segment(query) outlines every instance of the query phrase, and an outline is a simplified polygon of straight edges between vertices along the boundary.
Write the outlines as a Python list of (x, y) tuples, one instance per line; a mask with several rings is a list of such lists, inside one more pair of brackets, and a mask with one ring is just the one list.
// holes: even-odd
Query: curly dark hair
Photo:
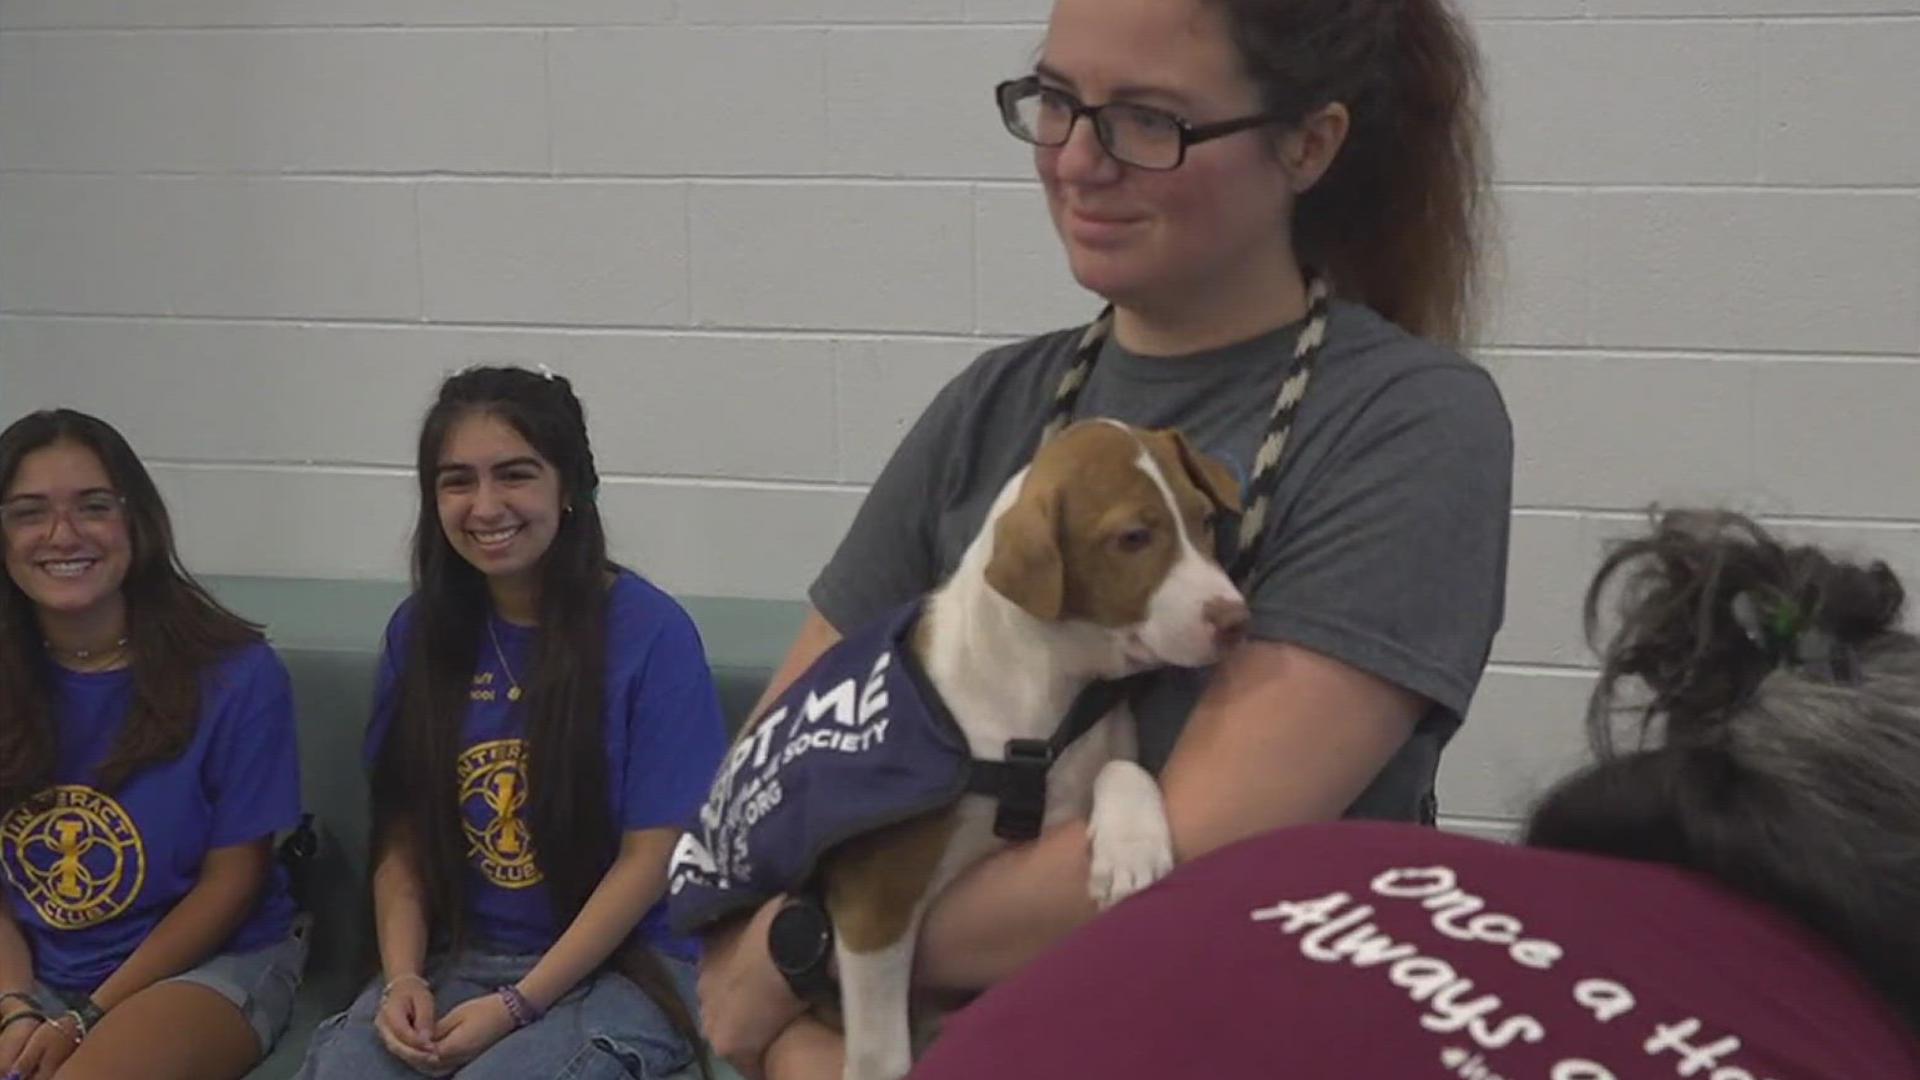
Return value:
[(1717, 511), (1674, 511), (1659, 518), (1650, 535), (1623, 543), (1605, 560), (1586, 597), (1588, 636), (1597, 640), (1602, 599), (1617, 592), (1617, 625), (1601, 650), (1603, 665), (1587, 717), (1597, 763), (1557, 785), (1534, 811), (1525, 836), (1530, 844), (1673, 864), (1709, 874), (1730, 888), (1788, 912), (1841, 947), (1918, 1031), (1920, 1025), (1920, 801), (1920, 642), (1900, 627), (1905, 590), (1887, 565), (1844, 562), (1813, 546), (1786, 544), (1746, 517)]

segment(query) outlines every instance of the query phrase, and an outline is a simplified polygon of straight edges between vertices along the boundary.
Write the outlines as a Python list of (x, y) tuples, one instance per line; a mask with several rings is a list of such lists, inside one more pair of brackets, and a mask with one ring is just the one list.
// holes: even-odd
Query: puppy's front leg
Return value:
[(901, 1080), (913, 1066), (909, 1006), (914, 948), (920, 923), (945, 861), (953, 854), (950, 844), (959, 818), (949, 809), (850, 840), (834, 852), (826, 869), (827, 906), (835, 928), (835, 957), (838, 968), (846, 1052), (845, 1080)]
[(909, 1004), (914, 947), (922, 911), (916, 909), (898, 940), (867, 952), (853, 948), (842, 934), (835, 939), (845, 1039), (845, 1080), (901, 1080), (912, 1068)]
[(1092, 896), (1104, 909), (1156, 881), (1173, 867), (1171, 837), (1161, 793), (1154, 778), (1134, 761), (1112, 760), (1103, 767), (1094, 784), (1093, 808), (1089, 823), (1091, 866), (1089, 888)]

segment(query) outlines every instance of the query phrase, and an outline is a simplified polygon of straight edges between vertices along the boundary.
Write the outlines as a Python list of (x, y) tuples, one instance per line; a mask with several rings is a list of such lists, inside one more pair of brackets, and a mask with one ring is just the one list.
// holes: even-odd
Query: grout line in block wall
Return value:
[[(791, 493), (861, 494), (871, 485), (864, 481), (831, 479), (630, 471), (607, 471), (602, 479), (616, 485), (683, 488), (694, 487)], [(147, 460), (154, 467), (196, 472), (223, 471), (346, 475), (411, 478), (413, 468), (405, 463), (356, 460), (300, 458), (226, 459), (155, 455)], [(1770, 527), (1805, 529), (1833, 529), (1894, 534), (1920, 533), (1920, 521), (1760, 513), (1755, 517)], [(1610, 523), (1636, 523), (1644, 520), (1644, 513), (1636, 509), (1515, 506), (1514, 518), (1583, 520)]]
[[(1036, 180), (1002, 174), (954, 175), (914, 177), (874, 173), (760, 173), (749, 175), (690, 172), (636, 173), (609, 172), (565, 174), (533, 170), (308, 170), (237, 169), (216, 171), (152, 169), (133, 171), (0, 166), (0, 176), (93, 178), (321, 181), (347, 183), (523, 183), (530, 180), (559, 185), (694, 183), (713, 186), (794, 188), (881, 184), (894, 187), (951, 189), (969, 187), (984, 191), (1010, 190), (1039, 193)], [(1731, 183), (1716, 181), (1653, 181), (1596, 183), (1584, 181), (1504, 180), (1494, 182), (1494, 193), (1662, 194), (1879, 195), (1920, 196), (1920, 183)]]
[[(1818, 528), (1897, 533), (1920, 532), (1920, 521), (1904, 519), (1809, 515), (1759, 511), (1752, 516), (1766, 525), (1789, 528)], [(1607, 523), (1643, 523), (1646, 519), (1644, 508), (1555, 506), (1539, 507), (1516, 505), (1512, 511), (1514, 517), (1535, 520), (1574, 520)]]
[(545, 128), (546, 172), (549, 178), (558, 174), (555, 152), (556, 113), (552, 82), (552, 64), (553, 40), (551, 31), (543, 31), (541, 35), (542, 69), (543, 119)]
[[(0, 308), (0, 319), (90, 322), (168, 323), (246, 327), (393, 329), (540, 335), (780, 339), (802, 341), (906, 341), (971, 345), (983, 348), (1075, 325), (1071, 313), (1055, 324), (1029, 328), (1009, 327), (962, 331), (930, 331), (904, 328), (714, 324), (511, 322), (453, 319), (426, 321), (390, 316), (253, 316), (151, 312), (92, 312)], [(1477, 346), (1475, 354), (1490, 360), (1515, 361), (1566, 359), (1711, 361), (1750, 363), (1819, 363), (1908, 366), (1920, 363), (1920, 352), (1855, 353), (1732, 348), (1716, 349), (1630, 345), (1578, 345), (1501, 342)]]
[(1595, 674), (1595, 668), (1588, 666), (1493, 661), (1488, 663), (1485, 670), (1491, 674), (1588, 680)]
[[(750, 31), (776, 31), (816, 29), (945, 31), (987, 29), (1043, 30), (1045, 20), (935, 21), (786, 20), (774, 22), (691, 20), (672, 14), (661, 18), (619, 20), (491, 22), (421, 24), (396, 21), (275, 23), (266, 25), (223, 23), (82, 25), (41, 24), (0, 27), (0, 34), (35, 35), (66, 34), (116, 35), (166, 33), (284, 33), (322, 31), (382, 33), (444, 33), (600, 29), (615, 30), (679, 26)], [(1920, 21), (1920, 13), (1902, 7), (1854, 12), (1776, 12), (1765, 11), (1604, 14), (1497, 15), (1469, 19), (1472, 24), (1670, 25), (1675, 24), (1721, 24), (1758, 21), (1782, 24), (1846, 24)]]
[(683, 290), (686, 301), (686, 322), (691, 325), (696, 323), (695, 314), (697, 307), (695, 289), (697, 277), (695, 264), (697, 253), (694, 238), (693, 184), (683, 184), (677, 185), (680, 193), (682, 238), (684, 256), (683, 265), (684, 280)]
[(413, 238), (418, 306), (416, 323), (423, 324), (429, 322), (428, 309), (427, 275), (425, 267), (424, 223), (421, 211), (421, 185), (415, 183), (411, 187)]
[[(413, 479), (412, 466), (395, 462), (339, 461), (316, 459), (211, 459), (155, 455), (145, 460), (150, 467), (185, 472), (244, 472)], [(844, 495), (865, 493), (868, 483), (826, 479), (606, 471), (601, 474), (601, 481), (612, 486), (694, 488)]]
[(547, 22), (446, 24), (428, 25), (393, 22), (347, 23), (287, 23), (267, 25), (214, 25), (20, 26), (0, 27), (0, 36), (83, 36), (102, 37), (167, 34), (292, 34), (321, 32), (343, 34), (383, 34), (530, 33), (560, 30), (614, 31), (677, 28), (707, 31), (734, 31), (752, 33), (788, 33), (821, 30), (881, 31), (1044, 30), (1044, 22), (864, 22), (840, 21), (740, 23), (658, 20), (619, 22)]

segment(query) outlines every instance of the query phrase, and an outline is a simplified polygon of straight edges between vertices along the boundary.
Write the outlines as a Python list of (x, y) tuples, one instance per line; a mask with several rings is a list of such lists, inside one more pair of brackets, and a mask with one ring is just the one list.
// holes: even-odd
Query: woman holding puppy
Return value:
[[(1449, 349), (1465, 340), (1476, 286), (1483, 169), (1476, 60), (1462, 22), (1441, 0), (1057, 0), (1036, 66), (995, 91), (1008, 132), (1031, 144), (1050, 211), (1076, 280), (1111, 304), (1094, 323), (990, 351), (941, 392), (902, 442), (810, 596), (814, 607), (768, 693), (779, 690), (841, 635), (940, 582), (985, 519), (990, 501), (1048, 431), (1075, 417), (1112, 416), (1144, 427), (1172, 427), (1237, 470), (1247, 509), (1222, 552), (1252, 610), (1248, 641), (1210, 673), (1166, 673), (1134, 703), (1145, 762), (1161, 776), (1177, 856), (1184, 860), (1278, 826), (1343, 817), (1430, 820), (1438, 755), (1464, 716), (1502, 614), (1511, 474), (1511, 430), (1491, 379)], [(986, 861), (940, 897), (921, 934), (920, 976), (934, 986), (973, 991), (999, 980), (1091, 917), (1085, 824), (1072, 824)], [(709, 1037), (734, 1062), (778, 1076), (838, 1075), (836, 1036), (807, 1020), (766, 947), (778, 901), (708, 940), (700, 989)]]
[(668, 931), (660, 904), (669, 853), (722, 753), (724, 730), (702, 643), (690, 618), (668, 595), (610, 559), (596, 497), (599, 483), (581, 405), (566, 378), (511, 368), (478, 367), (446, 379), (420, 433), (417, 464), (420, 506), (414, 541), (415, 593), (396, 611), (387, 631), (365, 751), (372, 767), (374, 906), (382, 974), (352, 1007), (317, 1030), (300, 1076), (316, 1080), (459, 1076), (468, 1080), (664, 1076), (688, 1066), (698, 1045), (690, 1008), (693, 943)]
[[(1603, 594), (1621, 599), (1588, 718), (1599, 761), (1555, 786), (1531, 815), (1524, 847), (1381, 823), (1339, 823), (1270, 833), (1180, 868), (1160, 887), (1090, 926), (953, 1018), (915, 1077), (1020, 1080), (1066, 1076), (1531, 1077), (1576, 1080), (1693, 1076), (1730, 1080), (1909, 1080), (1920, 1075), (1920, 872), (1920, 641), (1900, 628), (1904, 589), (1884, 564), (1852, 565), (1813, 547), (1789, 546), (1735, 515), (1677, 511), (1609, 557), (1588, 595), (1589, 626)], [(1619, 746), (1619, 714), (1629, 714), (1644, 736)]]

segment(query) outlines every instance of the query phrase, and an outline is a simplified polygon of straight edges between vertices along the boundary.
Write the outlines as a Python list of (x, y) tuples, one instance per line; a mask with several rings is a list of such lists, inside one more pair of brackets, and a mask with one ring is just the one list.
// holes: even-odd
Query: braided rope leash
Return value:
[[(1331, 292), (1323, 275), (1309, 271), (1306, 280), (1307, 315), (1278, 391), (1246, 490), (1245, 507), (1228, 561), (1230, 577), (1242, 583), (1251, 570), (1256, 546), (1269, 514), (1282, 460), (1296, 415), (1326, 341)], [(1113, 325), (1113, 309), (1110, 304), (1083, 333), (1073, 360), (1059, 384), (1041, 441), (1052, 439), (1072, 421), (1074, 410)]]

